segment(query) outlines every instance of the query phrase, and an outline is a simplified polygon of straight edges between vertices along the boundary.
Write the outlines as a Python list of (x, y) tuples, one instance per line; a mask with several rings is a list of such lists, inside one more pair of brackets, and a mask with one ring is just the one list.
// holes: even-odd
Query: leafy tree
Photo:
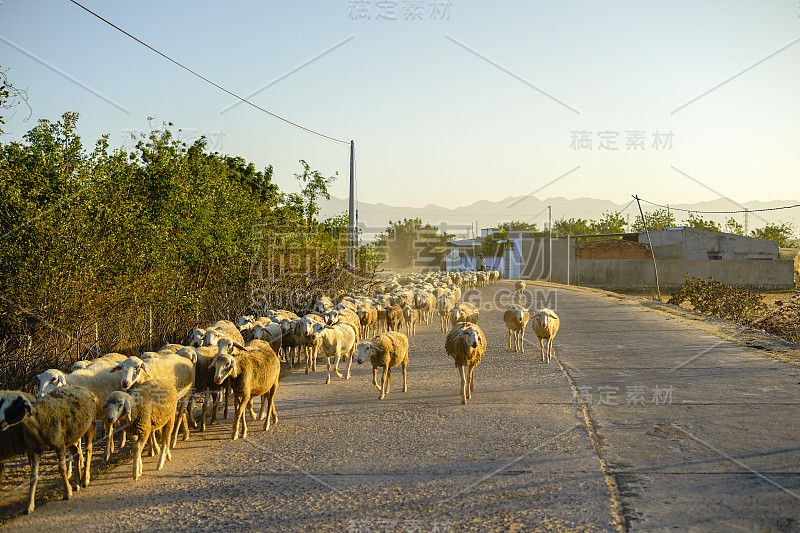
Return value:
[(376, 249), (382, 253), (385, 262), (396, 267), (407, 267), (419, 264), (425, 264), (432, 267), (438, 267), (446, 254), (446, 242), (453, 239), (454, 235), (445, 232), (439, 233), (437, 228), (429, 224), (423, 224), (421, 218), (405, 219), (395, 222), (390, 221), (386, 231), (378, 235), (375, 244)]
[(721, 228), (719, 224), (715, 222), (710, 220), (706, 220), (701, 216), (690, 212), (688, 220), (684, 220), (684, 225), (689, 227), (714, 231), (721, 231)]
[[(675, 219), (672, 213), (665, 209), (659, 209), (644, 215), (647, 222), (647, 229), (651, 231), (656, 230), (661, 230), (675, 225)], [(631, 226), (631, 230), (635, 232), (640, 232), (644, 231), (644, 227), (642, 223), (641, 217), (637, 217), (636, 221)]]
[(592, 220), (589, 225), (590, 229), (590, 233), (600, 234), (621, 233), (625, 233), (627, 223), (624, 217), (618, 212), (605, 212), (601, 218), (602, 219), (596, 221)]
[(739, 223), (732, 217), (727, 219), (724, 228), (724, 232), (740, 235), (744, 235), (744, 230), (743, 226)]
[(762, 227), (751, 231), (751, 236), (754, 237), (778, 242), (780, 247), (790, 248), (798, 246), (798, 239), (794, 237), (795, 228), (793, 224), (787, 223), (776, 224), (770, 223)]
[(303, 185), (301, 192), (304, 202), (306, 222), (307, 229), (309, 233), (313, 230), (314, 218), (319, 212), (318, 198), (322, 197), (330, 201), (330, 195), (327, 188), (336, 178), (338, 174), (326, 178), (318, 171), (312, 171), (305, 160), (300, 160), (303, 170), (303, 174), (295, 174), (296, 179)]
[(568, 220), (563, 218), (553, 223), (552, 232), (553, 236), (579, 235), (583, 235), (593, 233), (590, 226), (590, 221), (578, 218), (571, 218)]
[(498, 229), (503, 229), (509, 232), (515, 231), (538, 232), (537, 224), (516, 220), (508, 222), (505, 222), (498, 225)]
[(485, 237), (482, 242), (481, 247), (481, 253), (486, 257), (500, 257), (503, 253), (504, 245), (505, 244), (498, 242), (509, 238), (509, 232), (506, 228), (501, 228)]

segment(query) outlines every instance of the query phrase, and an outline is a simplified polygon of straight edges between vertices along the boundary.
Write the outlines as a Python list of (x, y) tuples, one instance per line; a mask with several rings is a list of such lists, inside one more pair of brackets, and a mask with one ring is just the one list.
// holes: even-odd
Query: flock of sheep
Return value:
[[(234, 397), (233, 439), (247, 436), (246, 410), (253, 420), (264, 420), (264, 431), (277, 421), (275, 402), (282, 357), (290, 366), (305, 363), (305, 373), (315, 372), (319, 356), (327, 360), (327, 384), (331, 381), (331, 366), (338, 377), (348, 379), (354, 358), (358, 364), (369, 362), (373, 368), (373, 382), (382, 400), (391, 388), (391, 368), (402, 366), (404, 393), (407, 389), (408, 337), (415, 333), (417, 324), (429, 325), (436, 314), (441, 318), (441, 332), (446, 332), (445, 349), (459, 371), (462, 403), (466, 405), (474, 388), (473, 374), (487, 348), (486, 338), (479, 325), (479, 309), (460, 298), (462, 289), (498, 283), (498, 271), (408, 275), (386, 282), (373, 296), (345, 295), (335, 305), (331, 298), (321, 295), (302, 316), (286, 310), (270, 310), (260, 317), (242, 316), (237, 323), (222, 320), (204, 329), (193, 330), (185, 345), (168, 344), (156, 352), (145, 352), (139, 357), (110, 353), (93, 360), (77, 362), (68, 374), (54, 368), (40, 374), (38, 399), (21, 391), (0, 391), (0, 481), (6, 459), (27, 453), (31, 468), (27, 513), (34, 511), (40, 456), (46, 450), (55, 450), (65, 490), (64, 499), (72, 497), (71, 476), (77, 489), (89, 485), (96, 421), (102, 422), (107, 462), (115, 449), (114, 426), (121, 425), (122, 447), (127, 439), (134, 441), (133, 479), (142, 476), (142, 450), (149, 442), (151, 455), (158, 455), (157, 469), (162, 469), (183, 428), (183, 440), (189, 438), (189, 426), (198, 427), (192, 413), (195, 400), (203, 401), (199, 428), (203, 431), (211, 408), (210, 424), (216, 421), (218, 407), (224, 396), (226, 419), (230, 392)], [(540, 343), (542, 361), (550, 362), (553, 341), (560, 322), (555, 312), (545, 308), (532, 315), (524, 306), (513, 306), (504, 312), (509, 349), (524, 353), (524, 333), (529, 320)], [(260, 413), (254, 413), (253, 398), (261, 396)], [(338, 369), (342, 359), (348, 364), (344, 376)], [(523, 280), (515, 283), (520, 295), (525, 288)], [(383, 369), (380, 384), (377, 375), (379, 367)]]

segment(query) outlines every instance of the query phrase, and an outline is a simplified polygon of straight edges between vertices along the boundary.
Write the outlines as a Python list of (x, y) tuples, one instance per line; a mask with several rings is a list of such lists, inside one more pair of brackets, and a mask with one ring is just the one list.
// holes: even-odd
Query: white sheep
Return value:
[[(480, 327), (468, 322), (462, 322), (454, 325), (446, 337), (445, 348), (448, 355), (453, 358), (460, 375), (462, 404), (466, 405), (474, 388), (474, 369), (480, 363), (487, 346), (485, 337)], [(468, 371), (465, 375), (464, 366), (468, 367)]]
[[(51, 449), (55, 450), (59, 463), (59, 470), (65, 487), (64, 500), (71, 499), (73, 489), (68, 478), (66, 458), (67, 448), (71, 448), (79, 460), (74, 472), (78, 488), (88, 486), (90, 477), (92, 446), (95, 430), (94, 423), (96, 416), (96, 399), (92, 391), (83, 387), (65, 385), (33, 402), (22, 393), (12, 392), (0, 399), (0, 430), (5, 431), (11, 426), (21, 424), (24, 429), (24, 436), (31, 465), (29, 496), (27, 514), (32, 513), (35, 508), (35, 494), (39, 476), (39, 466), (41, 454)], [(80, 440), (86, 436), (86, 459), (81, 451)]]
[(441, 332), (446, 332), (447, 317), (454, 306), (454, 301), (450, 295), (446, 293), (442, 293), (437, 299), (436, 304), (436, 311), (439, 315), (441, 319)]
[(419, 320), (419, 312), (414, 307), (408, 306), (403, 309), (403, 315), (406, 328), (406, 334), (409, 336), (416, 333), (416, 325)]
[(189, 434), (188, 421), (186, 415), (186, 407), (191, 391), (194, 386), (194, 365), (190, 358), (175, 353), (152, 359), (146, 362), (139, 357), (133, 356), (117, 364), (110, 372), (121, 372), (121, 377), (116, 377), (120, 382), (122, 389), (129, 389), (138, 383), (142, 383), (153, 378), (160, 378), (175, 384), (179, 400), (179, 421), (175, 426), (173, 448), (177, 440), (177, 436), (182, 422), (184, 433), (184, 440), (188, 439)]
[[(98, 420), (102, 421), (105, 426), (105, 433), (108, 437), (106, 444), (105, 458), (107, 462), (114, 450), (113, 427), (106, 426), (105, 411), (102, 406), (103, 400), (112, 392), (122, 388), (118, 377), (109, 372), (118, 364), (111, 358), (102, 357), (95, 360), (85, 368), (74, 371), (68, 374), (56, 369), (50, 369), (38, 375), (39, 385), (39, 393), (37, 397), (41, 398), (65, 385), (73, 385), (85, 387), (92, 391), (96, 398), (95, 412)], [(124, 445), (124, 437), (121, 445)]]
[(162, 469), (166, 459), (171, 459), (170, 440), (178, 406), (178, 396), (174, 384), (167, 380), (156, 378), (136, 385), (126, 392), (116, 391), (109, 395), (104, 404), (109, 425), (119, 421), (124, 426), (126, 434), (134, 441), (133, 480), (138, 480), (143, 471), (142, 449), (156, 431), (161, 430), (160, 455), (157, 466), (158, 471)]
[(314, 324), (313, 339), (321, 339), (317, 353), (320, 353), (327, 358), (327, 385), (331, 382), (330, 370), (331, 368), (331, 358), (335, 356), (335, 362), (334, 371), (339, 378), (344, 377), (338, 370), (339, 359), (343, 357), (348, 360), (348, 365), (345, 379), (349, 379), (353, 357), (358, 340), (358, 336), (357, 332), (351, 324), (342, 322), (332, 325)]
[(244, 344), (244, 339), (238, 327), (233, 322), (226, 320), (221, 320), (208, 327), (205, 332), (204, 345), (217, 345), (219, 340), (224, 337), (227, 337), (240, 344)]
[(251, 341), (246, 347), (230, 345), (224, 339), (219, 347), (224, 349), (214, 359), (210, 367), (214, 369), (215, 375), (214, 379), (217, 384), (221, 384), (227, 379), (231, 386), (237, 401), (232, 434), (232, 439), (236, 440), (239, 436), (240, 423), (242, 427), (242, 439), (247, 437), (247, 425), (245, 415), (246, 407), (250, 410), (251, 418), (255, 420), (256, 416), (252, 408), (252, 399), (256, 396), (261, 396), (259, 419), (266, 417), (264, 432), (269, 429), (271, 423), (277, 423), (277, 413), (274, 404), (280, 370), (280, 360), (267, 342), (256, 340)]
[(515, 282), (515, 289), (517, 293), (517, 295), (521, 298), (526, 287), (526, 282), (523, 280), (519, 280)]
[(552, 357), (553, 351), (553, 341), (560, 325), (560, 320), (555, 312), (547, 308), (543, 308), (533, 315), (532, 320), (532, 328), (538, 339), (541, 349), (542, 361), (549, 363)]
[(504, 312), (504, 321), (508, 330), (508, 348), (518, 352), (524, 353), (524, 336), (525, 328), (530, 319), (530, 314), (528, 310), (520, 306), (513, 306)]
[(451, 309), (450, 314), (450, 323), (451, 327), (460, 322), (466, 322), (477, 323), (479, 319), (479, 311), (476, 306), (467, 302), (462, 302)]
[[(409, 344), (407, 336), (399, 332), (393, 331), (377, 335), (369, 342), (363, 341), (357, 345), (356, 363), (361, 364), (368, 360), (373, 364), (373, 384), (380, 392), (379, 399), (384, 399), (390, 389), (391, 379), (391, 368), (402, 364), (403, 386), (403, 392), (407, 392), (407, 371)], [(380, 386), (377, 381), (377, 367), (382, 367), (383, 371)]]
[(189, 345), (195, 347), (199, 347), (203, 345), (205, 340), (206, 330), (201, 328), (195, 328), (189, 336), (188, 341)]

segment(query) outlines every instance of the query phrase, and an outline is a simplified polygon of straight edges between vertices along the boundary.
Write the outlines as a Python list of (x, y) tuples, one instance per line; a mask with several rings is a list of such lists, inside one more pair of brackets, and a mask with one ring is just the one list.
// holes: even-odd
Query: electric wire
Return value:
[(346, 141), (323, 134), (282, 117), (246, 99), (205, 77), (158, 50), (86, 7), (75, 0), (69, 0), (74, 4), (147, 48), (183, 69), (206, 82), (239, 100), (271, 116), (300, 129), (331, 141), (344, 144), (350, 144)]

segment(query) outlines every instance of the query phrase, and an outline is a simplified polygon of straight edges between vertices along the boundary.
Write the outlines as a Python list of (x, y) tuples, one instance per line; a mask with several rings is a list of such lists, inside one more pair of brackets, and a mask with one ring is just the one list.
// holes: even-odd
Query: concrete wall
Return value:
[[(656, 259), (675, 259), (708, 260), (710, 255), (722, 256), (722, 260), (739, 260), (754, 259), (775, 260), (779, 259), (779, 250), (777, 242), (756, 238), (694, 228), (685, 227), (667, 230), (651, 231), (650, 235)], [(643, 233), (639, 233), (639, 242), (647, 243), (647, 236)]]
[[(657, 260), (660, 286), (662, 290), (671, 290), (684, 286), (684, 274), (706, 279), (710, 276), (726, 284), (757, 289), (794, 289), (794, 261), (782, 260), (771, 261), (745, 260), (711, 261), (707, 260)], [(631, 259), (624, 260), (612, 259), (578, 259), (572, 267), (571, 284), (610, 289), (646, 289), (655, 288), (653, 264), (652, 260)]]

